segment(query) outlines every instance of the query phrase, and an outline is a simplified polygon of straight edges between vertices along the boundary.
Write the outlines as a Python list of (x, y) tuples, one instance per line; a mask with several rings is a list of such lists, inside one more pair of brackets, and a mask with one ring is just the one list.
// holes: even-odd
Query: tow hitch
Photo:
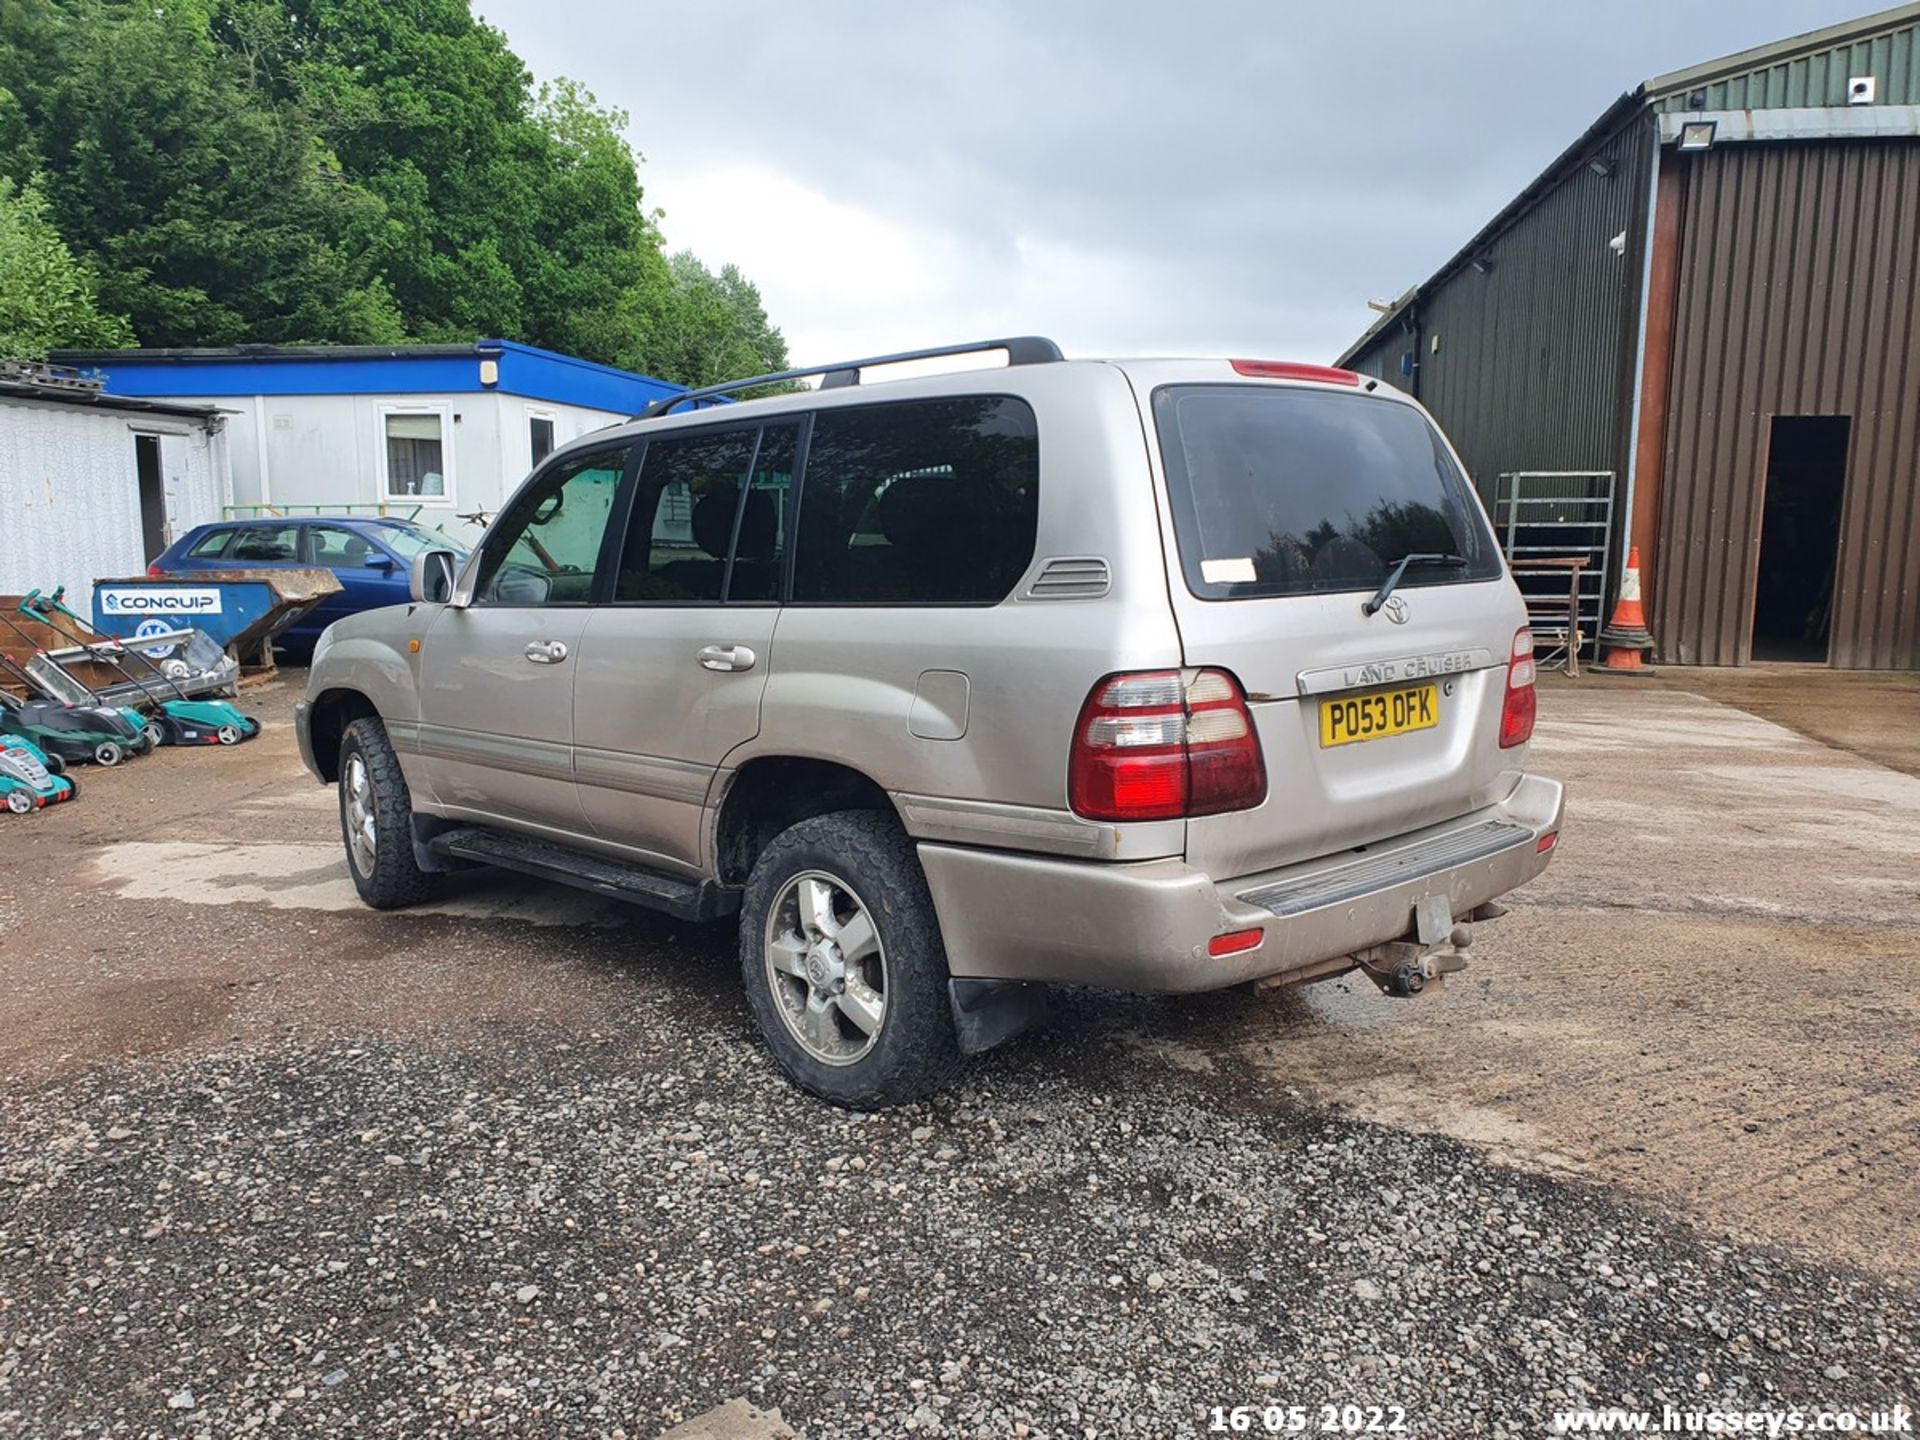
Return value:
[[(1386, 995), (1412, 998), (1468, 965), (1467, 951), (1474, 940), (1471, 924), (1455, 923), (1445, 896), (1429, 896), (1414, 907), (1414, 937), (1392, 941), (1355, 954), (1358, 965)], [(1475, 909), (1472, 918), (1495, 918), (1501, 911), (1494, 907), (1495, 913), (1483, 916)]]

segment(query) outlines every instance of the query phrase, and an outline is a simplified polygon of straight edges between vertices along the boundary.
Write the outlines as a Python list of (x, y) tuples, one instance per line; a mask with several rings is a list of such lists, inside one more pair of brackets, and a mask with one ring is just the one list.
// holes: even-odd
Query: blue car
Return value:
[(343, 590), (323, 601), (275, 639), (277, 647), (295, 654), (309, 652), (323, 629), (344, 616), (409, 600), (409, 569), (413, 556), (428, 549), (448, 549), (464, 561), (465, 549), (441, 533), (406, 520), (383, 517), (315, 516), (234, 520), (202, 525), (186, 533), (150, 564), (152, 574), (188, 574), (198, 571), (275, 568), (326, 568), (336, 575)]

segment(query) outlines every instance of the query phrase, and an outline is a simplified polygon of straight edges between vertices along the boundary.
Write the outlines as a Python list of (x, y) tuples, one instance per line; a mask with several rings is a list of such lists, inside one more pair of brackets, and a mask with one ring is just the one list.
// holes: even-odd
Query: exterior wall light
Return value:
[(1688, 121), (1682, 126), (1677, 147), (1680, 152), (1697, 152), (1709, 150), (1714, 142), (1717, 131), (1717, 120)]

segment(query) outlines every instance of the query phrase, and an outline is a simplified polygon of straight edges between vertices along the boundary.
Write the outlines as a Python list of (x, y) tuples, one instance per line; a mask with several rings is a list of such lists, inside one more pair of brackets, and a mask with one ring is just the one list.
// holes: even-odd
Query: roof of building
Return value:
[[(1912, 73), (1914, 37), (1910, 32), (1920, 24), (1920, 3), (1906, 3), (1813, 31), (1759, 46), (1653, 78), (1642, 85), (1637, 92), (1654, 101), (1684, 101), (1689, 92), (1746, 79), (1767, 84), (1786, 83), (1791, 90), (1826, 78), (1809, 65), (1796, 67), (1794, 63), (1832, 55), (1836, 58), (1869, 58), (1850, 54), (1856, 46), (1883, 38), (1889, 41), (1888, 61), (1904, 57), (1906, 64), (1890, 64), (1888, 69), (1905, 71), (1911, 83), (1920, 83)], [(1803, 88), (1799, 94), (1705, 97), (1705, 109), (1754, 107), (1760, 105), (1814, 105), (1822, 100)], [(1838, 76), (1838, 93), (1829, 92), (1827, 103), (1844, 103), (1846, 75), (1864, 72), (1844, 69)]]
[(216, 406), (179, 403), (113, 395), (72, 375), (35, 367), (8, 365), (0, 369), (0, 399), (71, 408), (114, 412), (162, 415), (204, 422), (218, 421), (223, 412)]
[[(55, 352), (60, 364), (101, 372), (107, 389), (117, 395), (156, 397), (242, 397), (258, 395), (429, 394), (498, 392), (625, 415), (686, 388), (654, 377), (507, 340), (485, 338), (471, 343), (380, 346), (298, 345), (245, 345), (222, 348), (171, 348)], [(485, 378), (491, 362), (494, 378)]]
[[(1646, 111), (1679, 108), (1712, 110), (1770, 105), (1844, 105), (1846, 78), (1860, 46), (1891, 75), (1902, 76), (1920, 104), (1920, 0), (1916, 0), (1841, 23), (1739, 52), (1650, 79), (1621, 95), (1571, 144), (1425, 281), (1406, 290), (1334, 363), (1345, 366), (1359, 356), (1422, 295), (1488, 248), (1493, 239), (1622, 125)], [(1844, 62), (1836, 77), (1824, 61)]]

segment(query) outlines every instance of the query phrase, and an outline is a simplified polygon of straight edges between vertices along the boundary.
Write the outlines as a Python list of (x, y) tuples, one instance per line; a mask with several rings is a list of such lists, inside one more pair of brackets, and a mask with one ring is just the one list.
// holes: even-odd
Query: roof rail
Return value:
[(1065, 358), (1057, 344), (1044, 337), (1018, 336), (908, 351), (754, 376), (685, 391), (653, 402), (634, 419), (652, 418), (669, 413), (680, 404), (716, 398), (737, 390), (815, 376), (823, 377), (820, 389), (858, 385), (862, 368), (994, 350), (1005, 350), (1009, 366), (1059, 362)]

